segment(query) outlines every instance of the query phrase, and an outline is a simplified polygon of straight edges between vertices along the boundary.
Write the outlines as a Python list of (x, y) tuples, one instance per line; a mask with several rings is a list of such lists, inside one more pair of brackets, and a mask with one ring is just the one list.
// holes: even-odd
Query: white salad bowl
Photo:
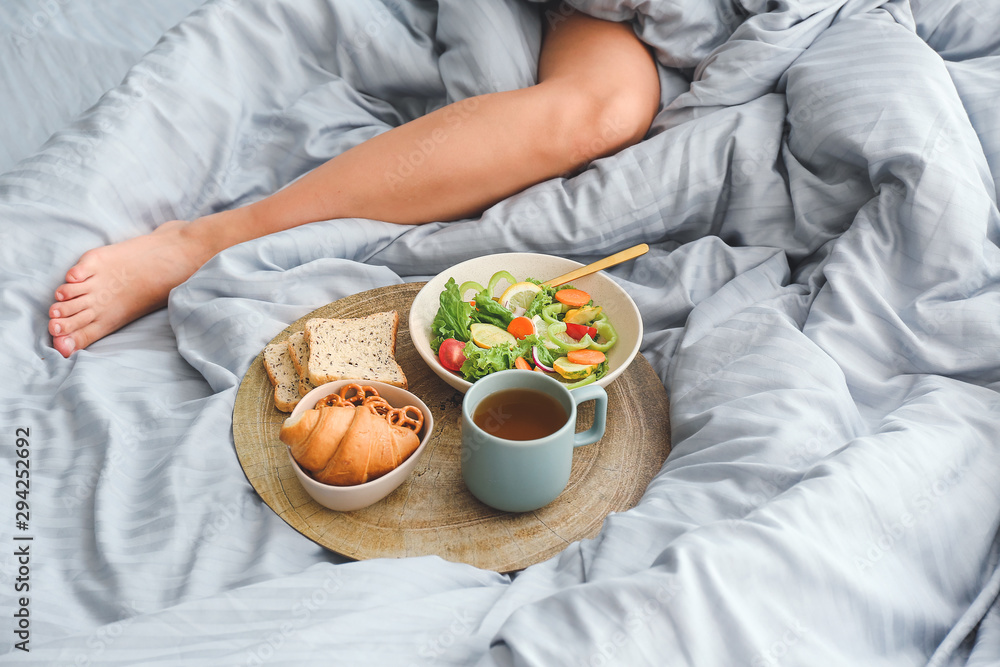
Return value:
[(336, 393), (347, 384), (359, 384), (374, 387), (387, 402), (395, 408), (414, 405), (424, 414), (424, 423), (419, 434), (420, 445), (403, 463), (379, 478), (362, 484), (350, 486), (339, 486), (322, 483), (314, 479), (294, 460), (289, 449), (288, 456), (296, 476), (307, 493), (319, 504), (330, 509), (344, 512), (358, 510), (382, 500), (403, 483), (414, 469), (429, 440), (434, 428), (433, 416), (425, 403), (409, 391), (377, 381), (342, 380), (324, 384), (312, 390), (300, 399), (289, 418), (295, 417), (304, 411), (312, 409), (320, 400), (331, 394)]
[[(431, 348), (431, 325), (439, 307), (440, 296), (449, 278), (454, 278), (458, 285), (470, 280), (486, 285), (496, 271), (506, 270), (520, 281), (533, 278), (544, 282), (580, 267), (580, 263), (561, 257), (532, 253), (503, 253), (479, 257), (457, 264), (434, 277), (416, 294), (409, 315), (409, 331), (414, 347), (431, 369), (448, 384), (463, 393), (473, 385), (459, 375), (444, 368)], [(604, 388), (623, 373), (639, 351), (643, 333), (643, 326), (639, 311), (631, 297), (604, 272), (598, 272), (571, 282), (573, 286), (590, 293), (595, 304), (600, 305), (618, 334), (618, 342), (607, 353), (609, 372), (595, 383)]]

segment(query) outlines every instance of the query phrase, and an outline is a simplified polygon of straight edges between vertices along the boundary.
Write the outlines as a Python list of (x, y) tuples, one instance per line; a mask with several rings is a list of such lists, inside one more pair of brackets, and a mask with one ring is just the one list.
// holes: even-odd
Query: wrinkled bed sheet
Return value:
[[(86, 249), (265, 196), (350, 146), (457, 98), (531, 84), (543, 22), (560, 19), (524, 2), (302, 0), (112, 3), (110, 24), (94, 3), (51, 0), (56, 12), (34, 42), (5, 41), (0, 220), (3, 439), (0, 538), (0, 648), (10, 664), (683, 665), (994, 665), (1000, 663), (998, 588), (1000, 321), (997, 184), (1000, 173), (1000, 15), (984, 0), (575, 1), (595, 16), (632, 22), (660, 62), (664, 106), (646, 140), (570, 178), (544, 182), (491, 208), (480, 219), (410, 228), (374, 221), (323, 221), (235, 247), (218, 256), (171, 294), (168, 310), (148, 316), (65, 360), (51, 348), (45, 310), (64, 272)], [(531, 250), (589, 260), (640, 242), (650, 243), (649, 254), (611, 272), (644, 312), (643, 353), (664, 381), (671, 399), (673, 452), (637, 507), (608, 518), (600, 534), (510, 578), (434, 557), (347, 562), (296, 533), (263, 504), (248, 483), (234, 454), (230, 417), (240, 379), (264, 344), (289, 323), (320, 305), (364, 289), (425, 278), (474, 255)], [(30, 535), (30, 654), (16, 649), (18, 547)], [(30, 523), (15, 528), (15, 432), (30, 428)], [(47, 3), (19, 0), (0, 11), (12, 34)], [(121, 290), (141, 276), (121, 275)]]

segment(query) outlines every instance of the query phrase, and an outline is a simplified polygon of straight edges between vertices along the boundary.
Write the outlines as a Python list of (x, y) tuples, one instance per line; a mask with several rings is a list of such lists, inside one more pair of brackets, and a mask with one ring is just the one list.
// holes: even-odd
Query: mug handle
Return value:
[(591, 384), (571, 391), (572, 397), (577, 406), (581, 403), (590, 400), (596, 400), (594, 421), (592, 426), (588, 430), (575, 434), (574, 447), (589, 445), (595, 443), (603, 437), (606, 425), (607, 399), (607, 394), (603, 387), (595, 384)]

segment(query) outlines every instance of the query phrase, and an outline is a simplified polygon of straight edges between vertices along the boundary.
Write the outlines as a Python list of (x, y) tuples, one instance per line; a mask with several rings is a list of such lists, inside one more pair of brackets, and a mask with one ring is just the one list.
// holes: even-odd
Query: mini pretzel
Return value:
[(371, 408), (373, 412), (374, 412), (380, 416), (384, 416), (393, 410), (392, 406), (383, 397), (375, 395), (377, 396), (366, 396), (362, 402), (362, 405)]
[(319, 400), (315, 405), (313, 409), (319, 410), (319, 409), (327, 407), (343, 407), (353, 405), (337, 394), (331, 394)]
[[(368, 386), (362, 386), (356, 383), (352, 383), (342, 387), (339, 393), (340, 397), (351, 404), (356, 406), (364, 404), (366, 399), (380, 397), (377, 391), (374, 387)], [(354, 394), (348, 399), (348, 393), (353, 390)]]
[[(411, 405), (389, 411), (387, 418), (391, 425), (405, 428), (409, 428), (416, 433), (420, 431), (424, 422), (424, 416), (421, 410), (415, 406)], [(416, 416), (411, 416), (411, 411)]]
[(420, 409), (412, 405), (397, 409), (392, 407), (385, 398), (381, 397), (374, 387), (352, 383), (341, 388), (339, 393), (331, 394), (318, 401), (313, 409), (320, 409), (326, 407), (366, 407), (374, 414), (385, 418), (392, 425), (410, 429), (415, 433), (420, 431), (424, 422), (424, 416)]

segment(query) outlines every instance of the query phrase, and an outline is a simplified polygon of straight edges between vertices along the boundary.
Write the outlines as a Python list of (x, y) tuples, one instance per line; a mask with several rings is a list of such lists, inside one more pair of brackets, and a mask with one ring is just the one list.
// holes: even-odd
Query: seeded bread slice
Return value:
[(274, 401), (277, 409), (286, 412), (291, 412), (300, 399), (298, 384), (298, 378), (291, 360), (287, 343), (283, 342), (270, 344), (265, 347), (263, 355), (264, 366), (271, 382), (274, 386)]
[(395, 310), (352, 319), (313, 318), (305, 322), (305, 336), (309, 350), (307, 368), (310, 381), (315, 385), (342, 379), (375, 380), (406, 388), (408, 383), (402, 370), (394, 359), (396, 334), (398, 327), (398, 314)]
[(294, 367), (297, 377), (298, 393), (303, 396), (315, 387), (309, 380), (307, 367), (308, 359), (308, 345), (305, 340), (305, 332), (301, 331), (290, 335), (287, 342), (291, 361)]

